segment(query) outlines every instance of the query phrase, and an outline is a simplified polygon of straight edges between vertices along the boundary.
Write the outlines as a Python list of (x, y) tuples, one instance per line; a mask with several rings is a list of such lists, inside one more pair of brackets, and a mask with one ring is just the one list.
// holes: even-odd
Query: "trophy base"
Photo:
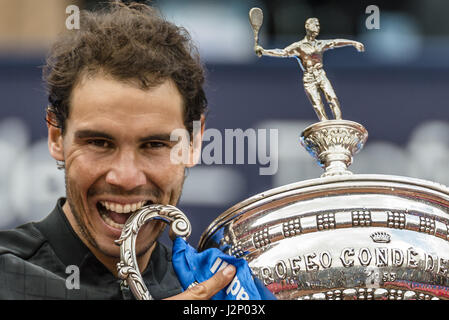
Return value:
[(368, 137), (368, 131), (360, 124), (352, 121), (344, 120), (327, 120), (313, 124), (305, 129), (300, 136), (300, 142), (325, 171), (321, 177), (341, 175), (351, 175), (352, 173), (347, 169), (352, 162), (353, 156), (362, 149)]

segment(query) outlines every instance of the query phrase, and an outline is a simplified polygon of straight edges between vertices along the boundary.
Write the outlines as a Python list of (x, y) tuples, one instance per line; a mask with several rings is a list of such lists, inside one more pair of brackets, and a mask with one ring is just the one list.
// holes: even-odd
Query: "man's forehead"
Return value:
[(182, 107), (182, 98), (176, 86), (172, 80), (167, 80), (157, 86), (146, 89), (143, 89), (135, 85), (112, 79), (99, 76), (84, 80), (73, 89), (70, 104), (73, 113), (90, 113), (103, 113), (120, 112), (138, 115), (148, 113), (161, 111), (171, 113), (178, 113)]
[(317, 18), (309, 18), (306, 23), (306, 25), (315, 25), (319, 26), (319, 22)]
[(85, 138), (95, 136), (103, 136), (107, 138), (125, 138), (140, 139), (147, 136), (158, 135), (165, 135), (169, 134), (176, 129), (185, 129), (185, 125), (182, 118), (178, 119), (165, 115), (157, 114), (139, 117), (123, 113), (122, 117), (110, 115), (94, 115), (90, 117), (81, 118), (77, 117), (69, 118), (68, 124), (68, 128), (72, 127), (72, 131), (78, 138)]
[[(70, 105), (70, 110), (67, 125), (74, 130), (101, 130), (105, 133), (113, 134), (120, 136), (134, 137), (138, 135), (141, 137), (146, 135), (167, 133), (174, 129), (184, 127), (184, 110), (181, 96), (175, 84), (168, 80), (156, 87), (144, 90), (132, 85), (109, 79), (101, 78), (96, 78), (84, 81), (81, 85), (74, 89)], [(154, 131), (157, 127), (159, 131)]]

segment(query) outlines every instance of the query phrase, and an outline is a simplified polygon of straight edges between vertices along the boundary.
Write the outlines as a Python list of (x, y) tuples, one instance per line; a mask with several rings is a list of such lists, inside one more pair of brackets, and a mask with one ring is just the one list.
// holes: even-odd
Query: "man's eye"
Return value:
[(146, 148), (152, 148), (154, 149), (166, 147), (167, 145), (166, 143), (158, 141), (150, 141), (152, 142), (147, 142), (145, 145)]
[(92, 140), (88, 140), (88, 144), (92, 145), (96, 147), (103, 148), (109, 148), (111, 147), (111, 143), (105, 140), (98, 139), (94, 139)]

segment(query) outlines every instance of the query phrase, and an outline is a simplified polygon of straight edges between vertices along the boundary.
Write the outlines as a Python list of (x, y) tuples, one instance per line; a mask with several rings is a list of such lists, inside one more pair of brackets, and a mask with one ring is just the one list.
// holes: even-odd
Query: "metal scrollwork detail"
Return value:
[(348, 170), (348, 166), (352, 163), (353, 157), (363, 146), (367, 139), (368, 133), (362, 125), (351, 121), (343, 120), (326, 120), (312, 125), (306, 128), (301, 135), (300, 142), (313, 157), (317, 160), (319, 165), (325, 169), (322, 177), (338, 175), (351, 175), (352, 173)]
[(186, 238), (191, 234), (191, 225), (184, 213), (174, 206), (157, 204), (146, 206), (142, 208), (130, 216), (125, 224), (120, 238), (114, 242), (120, 246), (120, 261), (117, 265), (118, 275), (123, 281), (123, 285), (128, 285), (136, 298), (140, 300), (154, 300), (149, 292), (145, 284), (138, 268), (136, 254), (136, 240), (139, 230), (143, 225), (151, 220), (160, 220), (170, 225), (169, 236), (173, 240), (178, 236)]
[(354, 227), (363, 226), (361, 227), (365, 226), (367, 227), (371, 226), (372, 221), (371, 212), (367, 210), (360, 210), (358, 211), (353, 211), (352, 214), (352, 224)]
[(399, 229), (404, 229), (406, 225), (406, 214), (402, 212), (395, 212), (387, 211), (388, 217), (388, 227)]
[(431, 295), (417, 292), (410, 290), (405, 291), (401, 290), (380, 288), (349, 288), (342, 290), (332, 290), (325, 292), (321, 292), (310, 295), (301, 296), (297, 300), (439, 300), (439, 298)]
[(253, 235), (253, 242), (255, 247), (257, 248), (261, 248), (268, 245), (271, 241), (270, 240), (269, 232), (267, 227), (257, 232)]
[(428, 217), (419, 217), (420, 219), (420, 224), (419, 231), (422, 232), (433, 235), (435, 232), (435, 219)]

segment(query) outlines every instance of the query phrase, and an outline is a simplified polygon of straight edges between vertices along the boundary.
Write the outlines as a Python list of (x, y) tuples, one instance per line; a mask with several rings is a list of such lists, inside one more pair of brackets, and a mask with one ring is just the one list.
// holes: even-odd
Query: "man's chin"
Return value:
[[(111, 242), (103, 243), (104, 244), (99, 243), (98, 250), (104, 255), (110, 258), (120, 259), (120, 245), (115, 244), (115, 240), (111, 240)], [(153, 239), (155, 240), (150, 240), (140, 241), (140, 239), (137, 239), (135, 247), (135, 252), (136, 258), (138, 258), (145, 255), (148, 251), (153, 249), (155, 245), (157, 238)]]
[[(113, 230), (103, 222), (104, 223), (100, 226), (106, 229), (99, 228), (96, 232), (90, 233), (93, 235), (97, 234), (102, 236), (94, 238), (95, 248), (98, 252), (100, 254), (111, 259), (117, 260), (120, 259), (120, 246), (114, 242), (119, 239), (121, 235), (122, 229), (115, 228)], [(167, 225), (163, 222), (159, 221), (150, 221), (143, 225), (139, 230), (137, 237), (134, 239), (135, 243), (135, 252), (136, 258), (142, 257), (154, 248), (155, 243)]]
[(110, 258), (116, 259), (120, 259), (120, 247), (114, 243), (110, 244), (98, 245), (98, 249), (101, 253), (103, 255)]

